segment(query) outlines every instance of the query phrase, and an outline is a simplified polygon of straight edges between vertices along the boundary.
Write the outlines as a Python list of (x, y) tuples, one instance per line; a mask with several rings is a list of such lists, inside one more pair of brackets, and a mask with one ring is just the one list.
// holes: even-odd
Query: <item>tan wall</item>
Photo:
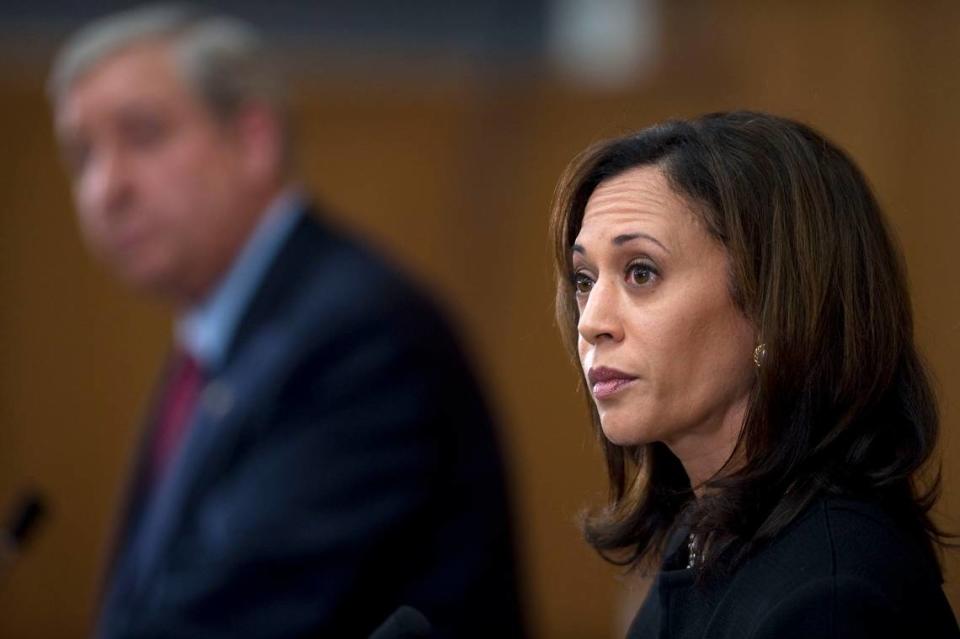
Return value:
[[(954, 159), (960, 144), (960, 6), (950, 3), (848, 3), (828, 11), (823, 3), (725, 3), (668, 3), (663, 63), (659, 72), (630, 91), (588, 94), (530, 77), (494, 79), (475, 74), (391, 74), (388, 79), (360, 80), (334, 73), (301, 77), (298, 107), (305, 180), (345, 223), (361, 230), (427, 281), (458, 317), (502, 415), (521, 527), (529, 605), (539, 637), (605, 637), (617, 633), (615, 615), (629, 583), (585, 549), (573, 522), (579, 509), (603, 496), (603, 474), (570, 369), (553, 330), (546, 220), (553, 184), (567, 161), (590, 141), (671, 116), (738, 107), (769, 110), (809, 121), (847, 148), (869, 174), (901, 237), (910, 267), (921, 344), (940, 382), (944, 419), (945, 496), (938, 510), (942, 522), (960, 530), (960, 355), (960, 287), (952, 258), (960, 235)], [(0, 73), (0, 327), (0, 505), (22, 486), (36, 483), (51, 496), (53, 514), (35, 544), (0, 583), (0, 637), (83, 637), (100, 557), (131, 444), (135, 422), (168, 337), (168, 318), (161, 307), (131, 298), (86, 258), (75, 234), (66, 185), (57, 162), (37, 72)], [(948, 594), (960, 606), (960, 563), (955, 553), (948, 556)]]

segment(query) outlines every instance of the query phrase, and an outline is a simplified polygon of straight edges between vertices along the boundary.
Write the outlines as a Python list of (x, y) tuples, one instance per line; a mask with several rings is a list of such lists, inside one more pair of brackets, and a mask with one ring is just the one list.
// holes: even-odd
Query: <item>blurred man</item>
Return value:
[(149, 8), (104, 18), (76, 34), (56, 59), (50, 80), (56, 131), (70, 171), (80, 226), (90, 249), (132, 287), (161, 296), (173, 305), (177, 315), (175, 348), (147, 423), (103, 597), (97, 632), (104, 637), (364, 637), (402, 603), (422, 610), (439, 637), (520, 635), (511, 545), (499, 459), (488, 414), (454, 340), (429, 303), (379, 259), (319, 221), (290, 181), (290, 143), (281, 88), (251, 28), (228, 18), (195, 15), (180, 9)]

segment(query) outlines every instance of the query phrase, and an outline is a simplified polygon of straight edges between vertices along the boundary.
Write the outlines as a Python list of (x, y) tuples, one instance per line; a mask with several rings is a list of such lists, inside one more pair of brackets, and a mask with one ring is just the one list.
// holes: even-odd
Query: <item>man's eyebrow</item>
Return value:
[[(623, 234), (616, 236), (612, 239), (612, 243), (617, 246), (621, 246), (636, 239), (646, 239), (654, 243), (666, 252), (671, 253), (662, 243), (652, 236), (645, 233), (639, 232), (635, 233)], [(586, 249), (580, 244), (572, 244), (572, 252), (586, 255)]]

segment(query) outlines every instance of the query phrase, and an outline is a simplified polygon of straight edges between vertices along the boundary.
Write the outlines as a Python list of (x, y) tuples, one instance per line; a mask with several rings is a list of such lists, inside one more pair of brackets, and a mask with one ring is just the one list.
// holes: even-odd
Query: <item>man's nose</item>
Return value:
[(582, 309), (578, 323), (578, 331), (581, 337), (589, 343), (594, 344), (605, 339), (619, 341), (623, 339), (623, 328), (621, 320), (621, 293), (614, 282), (601, 279), (594, 284)]
[(87, 204), (104, 213), (112, 215), (124, 208), (130, 196), (131, 188), (129, 170), (121, 153), (112, 150), (99, 153), (94, 161), (84, 187), (84, 195)]

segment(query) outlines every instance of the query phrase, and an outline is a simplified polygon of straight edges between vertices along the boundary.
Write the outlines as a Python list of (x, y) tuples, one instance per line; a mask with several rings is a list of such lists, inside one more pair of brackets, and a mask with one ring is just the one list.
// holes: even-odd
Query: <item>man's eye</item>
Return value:
[(162, 141), (165, 137), (167, 132), (167, 127), (161, 122), (150, 119), (141, 119), (127, 124), (125, 131), (127, 141), (134, 146), (140, 148), (147, 148), (155, 145)]
[(575, 273), (573, 279), (574, 287), (577, 293), (589, 293), (593, 285), (593, 280), (588, 276), (582, 273)]
[(642, 264), (634, 264), (629, 267), (629, 276), (633, 283), (640, 285), (648, 284), (656, 275), (656, 271), (648, 265), (640, 263)]

